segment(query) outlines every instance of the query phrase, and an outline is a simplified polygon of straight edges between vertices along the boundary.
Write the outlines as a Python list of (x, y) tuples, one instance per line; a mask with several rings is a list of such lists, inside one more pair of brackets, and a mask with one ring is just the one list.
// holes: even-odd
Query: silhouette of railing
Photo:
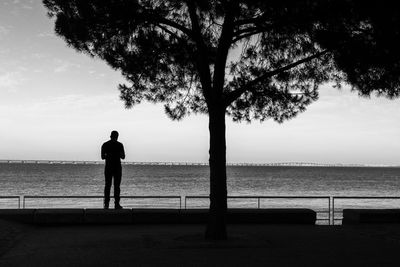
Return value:
[[(327, 218), (319, 218), (318, 221), (326, 221), (331, 225), (331, 197), (327, 196), (228, 196), (228, 200), (233, 199), (257, 200), (257, 208), (260, 209), (261, 207), (261, 200), (270, 199), (300, 199), (327, 200), (327, 210), (316, 210), (317, 214), (327, 214)], [(1, 198), (13, 198), (18, 199), (18, 208), (20, 208), (22, 202), (22, 209), (27, 207), (26, 201), (30, 199), (102, 199), (105, 197), (98, 195), (88, 196), (66, 195), (28, 195), (24, 196), (7, 196)], [(182, 209), (182, 197), (184, 202), (183, 208), (186, 209), (187, 207), (187, 203), (189, 199), (209, 199), (209, 196), (196, 196), (192, 195), (186, 196), (170, 196), (151, 195), (147, 196), (121, 196), (121, 199), (174, 199), (179, 200), (179, 209)]]
[[(331, 197), (327, 196), (227, 196), (228, 200), (231, 199), (252, 199), (257, 200), (257, 208), (260, 209), (261, 207), (261, 200), (266, 199), (298, 199), (311, 200), (309, 199), (316, 200), (326, 200), (327, 202), (327, 210), (316, 210), (317, 214), (327, 214), (327, 218), (317, 218), (318, 221), (325, 221), (329, 223), (327, 224), (331, 224)], [(186, 196), (184, 199), (184, 207), (186, 210), (187, 206), (187, 200), (190, 199), (209, 199), (209, 196)]]
[[(338, 214), (342, 214), (341, 209), (336, 208), (339, 200), (400, 200), (400, 196), (332, 196), (334, 197), (326, 196), (228, 196), (228, 201), (237, 199), (256, 200), (256, 206), (258, 209), (262, 208), (262, 200), (285, 199), (293, 200), (297, 199), (310, 200), (321, 200), (326, 201), (327, 208), (320, 210), (316, 210), (317, 214), (327, 215), (326, 218), (317, 218), (318, 221), (327, 221), (329, 225), (335, 225), (335, 222), (340, 221), (344, 218), (338, 216)], [(0, 196), (0, 200), (4, 199), (17, 200), (18, 208), (26, 208), (26, 200), (33, 199), (103, 199), (105, 196), (98, 195), (94, 196), (58, 195), (59, 196), (51, 195), (28, 195), (24, 196)], [(209, 196), (190, 195), (186, 196), (179, 196), (175, 195), (171, 196), (150, 195), (146, 196), (121, 196), (121, 199), (174, 199), (179, 201), (179, 209), (187, 209), (189, 200), (200, 199), (209, 199)], [(302, 203), (302, 204), (296, 206), (307, 206)], [(354, 208), (354, 203), (352, 203), (351, 208)], [(382, 202), (378, 204), (382, 207)]]
[(338, 213), (344, 213), (342, 212), (335, 212), (335, 200), (385, 200), (383, 199), (390, 200), (400, 200), (400, 197), (396, 196), (335, 196), (333, 197), (332, 198), (332, 225), (335, 225), (335, 221), (342, 221), (343, 217), (337, 218), (335, 218), (335, 214)]

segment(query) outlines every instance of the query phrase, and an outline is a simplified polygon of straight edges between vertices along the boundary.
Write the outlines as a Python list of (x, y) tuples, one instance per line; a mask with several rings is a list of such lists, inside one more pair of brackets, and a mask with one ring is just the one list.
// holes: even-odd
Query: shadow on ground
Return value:
[(206, 241), (203, 237), (204, 225), (125, 225), (81, 226), (48, 226), (32, 227), (21, 229), (17, 239), (8, 248), (0, 259), (0, 266), (268, 266), (338, 266), (342, 265), (363, 266), (398, 266), (398, 252), (400, 248), (400, 225), (335, 226), (277, 225), (230, 225), (228, 229), (231, 238), (226, 241)]

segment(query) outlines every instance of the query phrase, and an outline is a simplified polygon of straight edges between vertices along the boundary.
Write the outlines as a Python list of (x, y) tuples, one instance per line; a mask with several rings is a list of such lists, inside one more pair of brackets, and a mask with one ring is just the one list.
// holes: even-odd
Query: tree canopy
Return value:
[[(68, 44), (78, 50), (106, 61), (113, 68), (121, 71), (128, 82), (119, 86), (121, 96), (128, 108), (145, 100), (165, 103), (165, 110), (172, 119), (179, 119), (189, 112), (207, 113), (207, 97), (213, 95), (211, 87), (216, 88), (221, 84), (223, 98), (229, 115), (235, 120), (264, 120), (271, 117), (278, 121), (291, 118), (316, 99), (318, 86), (324, 82), (347, 83), (364, 95), (374, 92), (392, 97), (399, 95), (399, 11), (395, 2), (369, 1), (315, 1), (307, 0), (291, 1), (287, 0), (259, 1), (223, 1), (85, 0), (44, 0), (50, 16), (57, 17), (55, 30)], [(224, 75), (214, 75), (223, 72)]]

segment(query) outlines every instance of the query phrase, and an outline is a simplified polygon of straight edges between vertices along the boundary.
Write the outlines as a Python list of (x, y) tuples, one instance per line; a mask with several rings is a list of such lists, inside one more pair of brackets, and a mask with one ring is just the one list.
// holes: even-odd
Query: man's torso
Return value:
[(124, 152), (123, 151), (123, 146), (120, 142), (112, 140), (108, 140), (110, 141), (105, 142), (102, 147), (102, 153), (104, 154), (105, 158), (106, 168), (120, 167), (121, 165), (121, 156)]

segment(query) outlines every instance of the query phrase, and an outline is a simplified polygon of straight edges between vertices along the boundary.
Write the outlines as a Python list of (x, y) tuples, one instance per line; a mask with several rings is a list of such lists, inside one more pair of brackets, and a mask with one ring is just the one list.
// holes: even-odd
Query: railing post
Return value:
[(331, 197), (328, 197), (328, 225), (331, 225)]
[(258, 209), (260, 209), (260, 197), (258, 197)]
[(332, 225), (335, 225), (335, 207), (334, 200), (335, 202), (335, 197), (332, 197)]

